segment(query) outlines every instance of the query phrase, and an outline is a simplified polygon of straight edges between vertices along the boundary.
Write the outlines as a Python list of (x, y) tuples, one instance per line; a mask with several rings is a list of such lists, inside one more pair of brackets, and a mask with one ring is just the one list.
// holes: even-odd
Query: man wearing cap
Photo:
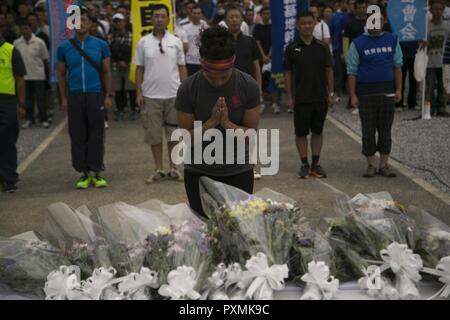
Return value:
[(127, 23), (125, 16), (120, 13), (116, 13), (113, 17), (114, 30), (109, 40), (111, 52), (111, 58), (113, 78), (113, 89), (115, 92), (115, 100), (117, 108), (115, 119), (117, 121), (123, 120), (124, 114), (124, 110), (129, 102), (131, 111), (130, 114), (130, 119), (132, 120), (136, 119), (136, 95), (135, 86), (129, 79), (130, 65), (132, 50), (132, 33), (127, 30)]
[(16, 144), (19, 133), (19, 126), (17, 116), (17, 105), (19, 105), (19, 110), (23, 115), (25, 102), (25, 82), (24, 78), (26, 71), (20, 52), (11, 44), (6, 42), (0, 33), (0, 130), (0, 181), (3, 192), (11, 193), (17, 190), (18, 175), (16, 171), (17, 169), (17, 153)]
[(107, 181), (99, 175), (104, 169), (103, 159), (104, 155), (105, 121), (105, 110), (111, 106), (111, 81), (110, 52), (107, 42), (89, 35), (88, 31), (91, 27), (92, 22), (85, 8), (81, 9), (81, 23), (80, 28), (76, 30), (75, 36), (63, 42), (58, 49), (57, 55), (58, 65), (58, 81), (62, 104), (62, 108), (68, 110), (68, 124), (71, 141), (72, 163), (75, 170), (83, 174), (76, 184), (77, 189), (86, 189), (92, 184), (98, 188), (107, 186)]
[[(167, 173), (163, 171), (162, 156), (163, 152), (162, 133), (164, 128), (167, 140), (171, 142), (171, 134), (178, 127), (175, 100), (181, 81), (188, 77), (185, 62), (185, 56), (181, 40), (167, 31), (170, 17), (167, 6), (158, 4), (153, 6), (152, 18), (153, 32), (141, 38), (137, 45), (134, 61), (136, 65), (136, 78), (137, 104), (141, 111), (141, 117), (145, 133), (145, 143), (150, 144), (155, 164), (155, 172), (146, 180), (148, 184), (163, 180), (167, 178), (178, 181), (183, 181), (182, 175), (170, 158), (170, 171)], [(169, 159), (172, 150), (176, 143), (168, 142)]]

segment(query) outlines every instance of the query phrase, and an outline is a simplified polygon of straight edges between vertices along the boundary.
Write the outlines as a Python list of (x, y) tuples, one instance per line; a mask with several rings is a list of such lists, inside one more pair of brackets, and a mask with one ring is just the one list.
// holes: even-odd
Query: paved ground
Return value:
[[(73, 188), (78, 175), (70, 166), (69, 137), (65, 128), (43, 153), (31, 164), (21, 177), (20, 192), (13, 195), (0, 194), (0, 235), (7, 236), (30, 230), (42, 231), (44, 224), (44, 215), (49, 204), (61, 201), (75, 207), (85, 204), (90, 208), (94, 209), (120, 200), (132, 204), (137, 204), (155, 197), (172, 204), (187, 201), (183, 184), (174, 182), (165, 182), (149, 186), (144, 184), (144, 180), (152, 171), (150, 149), (143, 142), (142, 129), (139, 122), (112, 123), (107, 133), (106, 162), (107, 170), (105, 175), (110, 183), (110, 188), (102, 190), (91, 189), (84, 191), (78, 191)], [(422, 207), (450, 224), (450, 207), (446, 204), (414, 183), (409, 179), (401, 175), (396, 179), (377, 178), (370, 180), (362, 179), (361, 174), (366, 165), (360, 154), (360, 145), (328, 121), (325, 132), (326, 141), (321, 162), (331, 177), (325, 181), (352, 196), (360, 192), (390, 191), (396, 201)], [(322, 185), (313, 180), (303, 181), (297, 178), (299, 163), (294, 141), (291, 115), (285, 113), (278, 116), (265, 113), (261, 124), (262, 128), (280, 128), (280, 150), (281, 162), (279, 175), (264, 178), (256, 183), (256, 190), (265, 186), (285, 194), (302, 203), (308, 216), (312, 218), (333, 214), (333, 199)]]

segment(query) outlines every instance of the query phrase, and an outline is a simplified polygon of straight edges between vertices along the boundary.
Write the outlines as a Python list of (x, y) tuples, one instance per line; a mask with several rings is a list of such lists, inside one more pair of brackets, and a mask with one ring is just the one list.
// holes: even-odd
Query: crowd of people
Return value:
[[(108, 127), (108, 109), (113, 108), (114, 121), (141, 119), (145, 134), (145, 140), (152, 152), (155, 170), (146, 181), (150, 184), (166, 179), (184, 181), (192, 208), (201, 213), (198, 191), (198, 179), (205, 175), (252, 192), (254, 179), (261, 178), (251, 165), (185, 164), (184, 177), (170, 158), (169, 171), (163, 169), (163, 133), (165, 133), (169, 155), (176, 144), (169, 139), (176, 128), (203, 132), (210, 128), (257, 130), (261, 112), (268, 111), (278, 114), (283, 110), (294, 114), (296, 142), (301, 161), (299, 176), (305, 179), (312, 176), (324, 179), (328, 175), (319, 163), (323, 140), (323, 127), (328, 110), (334, 106), (336, 99), (348, 98), (347, 109), (361, 117), (364, 155), (368, 158), (368, 168), (362, 176), (370, 178), (376, 175), (396, 177), (387, 165), (392, 143), (390, 134), (395, 110), (418, 109), (418, 84), (414, 77), (414, 58), (419, 47), (428, 47), (429, 61), (426, 82), (426, 99), (431, 102), (433, 116), (448, 116), (445, 110), (447, 97), (450, 92), (450, 43), (449, 30), (450, 8), (441, 0), (430, 2), (428, 41), (398, 42), (398, 37), (392, 33), (385, 11), (387, 0), (354, 0), (312, 1), (308, 12), (300, 12), (297, 18), (298, 38), (286, 50), (284, 58), (286, 90), (277, 90), (271, 77), (272, 43), (271, 9), (269, 0), (181, 0), (177, 1), (174, 34), (167, 31), (171, 17), (169, 10), (165, 5), (154, 5), (151, 18), (154, 31), (143, 36), (137, 44), (133, 55), (133, 31), (129, 1), (111, 2), (83, 1), (81, 23), (74, 36), (62, 42), (56, 54), (58, 83), (49, 84), (49, 63), (50, 33), (45, 1), (17, 1), (12, 7), (4, 0), (0, 5), (0, 59), (4, 64), (1, 69), (0, 102), (0, 175), (4, 191), (15, 192), (18, 182), (16, 145), (18, 134), (17, 104), (22, 128), (31, 130), (39, 121), (44, 128), (50, 127), (56, 104), (67, 110), (73, 168), (83, 176), (76, 183), (76, 188), (105, 187), (109, 184), (103, 176), (105, 131)], [(373, 4), (379, 5), (383, 14), (382, 30), (366, 30), (367, 7)], [(135, 82), (130, 81), (131, 61), (136, 65)], [(363, 55), (366, 48), (374, 49), (379, 54)], [(194, 128), (194, 121), (202, 121), (204, 127)], [(376, 164), (375, 152), (380, 152), (380, 164)], [(312, 153), (310, 162), (307, 150), (310, 144)]]

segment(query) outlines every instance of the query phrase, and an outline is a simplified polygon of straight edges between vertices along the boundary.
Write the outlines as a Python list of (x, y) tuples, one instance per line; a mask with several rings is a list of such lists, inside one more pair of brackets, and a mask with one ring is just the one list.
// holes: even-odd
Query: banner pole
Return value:
[(176, 1), (174, 0), (172, 0), (172, 12), (173, 26), (174, 30), (173, 31), (175, 34), (176, 22), (177, 13), (176, 8)]
[[(430, 102), (425, 100), (426, 88), (426, 77), (422, 82), (422, 100), (421, 111), (422, 115), (421, 116), (422, 120), (427, 119), (431, 119), (430, 115), (429, 110), (425, 110), (430, 108)], [(426, 0), (425, 5), (425, 41), (428, 41), (428, 16), (427, 16), (429, 9), (429, 2), (430, 1)], [(426, 101), (427, 102), (427, 106), (425, 106)], [(427, 50), (427, 49), (428, 48), (424, 49)]]

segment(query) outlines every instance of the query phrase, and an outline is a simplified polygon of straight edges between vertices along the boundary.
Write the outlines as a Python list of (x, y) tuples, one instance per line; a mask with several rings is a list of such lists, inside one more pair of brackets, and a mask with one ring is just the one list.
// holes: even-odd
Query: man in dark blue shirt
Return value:
[[(77, 189), (87, 189), (92, 183), (97, 187), (107, 187), (107, 181), (99, 175), (104, 169), (103, 159), (104, 155), (104, 131), (105, 109), (111, 108), (111, 82), (110, 51), (107, 43), (100, 39), (88, 35), (92, 22), (83, 7), (81, 17), (81, 26), (76, 31), (76, 35), (72, 38), (63, 42), (57, 51), (59, 88), (62, 99), (62, 108), (68, 111), (68, 118), (69, 132), (71, 140), (72, 164), (75, 170), (84, 174), (77, 183)], [(94, 173), (91, 177), (90, 172)], [(66, 94), (68, 86), (68, 95)]]
[(335, 91), (338, 97), (342, 96), (345, 89), (345, 85), (344, 80), (345, 78), (344, 67), (343, 46), (342, 48), (343, 34), (344, 30), (349, 18), (347, 11), (347, 4), (346, 0), (337, 0), (336, 3), (338, 9), (331, 19), (330, 24), (330, 32), (332, 40), (334, 63)]

